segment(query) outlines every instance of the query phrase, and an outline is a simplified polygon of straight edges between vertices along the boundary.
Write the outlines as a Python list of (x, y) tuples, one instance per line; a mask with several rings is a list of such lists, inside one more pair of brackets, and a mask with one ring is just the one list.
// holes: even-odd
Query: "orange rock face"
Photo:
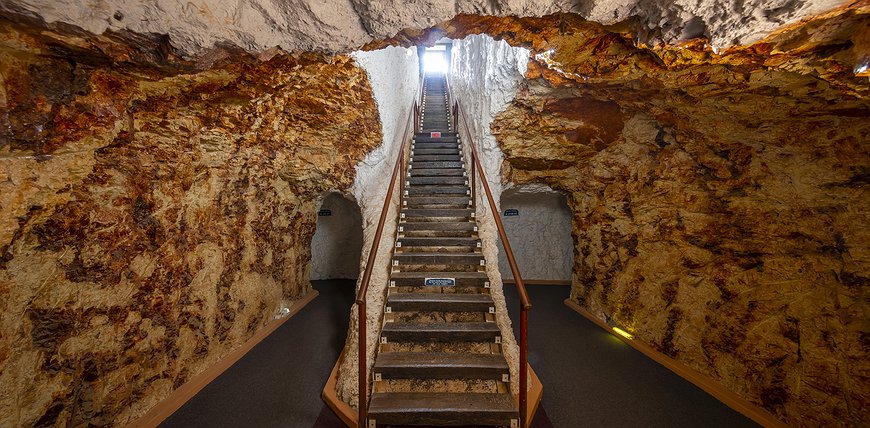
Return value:
[(497, 24), (485, 19), (479, 28), (466, 20), (442, 26), (470, 32), (481, 30), (534, 50), (525, 85), (514, 101), (491, 125), (506, 156), (506, 180), (518, 183), (544, 183), (567, 194), (574, 215), (575, 265), (571, 299), (658, 350), (710, 376), (792, 426), (858, 426), (870, 419), (870, 365), (867, 323), (870, 234), (867, 227), (870, 103), (867, 77), (855, 76), (856, 63), (867, 56), (860, 38), (870, 23), (870, 8), (844, 9), (783, 31), (758, 44), (715, 54), (700, 41), (681, 47), (639, 48), (627, 37), (570, 16), (548, 16), (549, 24), (520, 19)]
[(346, 57), (326, 57), (316, 54), (278, 54), (263, 63), (238, 52), (218, 52), (200, 72), (201, 64), (182, 62), (155, 44), (119, 36), (90, 36), (59, 28), (35, 29), (4, 22), (0, 28), (0, 220), (0, 422), (0, 426), (121, 426), (137, 418), (172, 391), (241, 344), (285, 307), (310, 289), (308, 270), (317, 196), (331, 189), (347, 189), (353, 181), (355, 165), (381, 141), (378, 115), (366, 75)]

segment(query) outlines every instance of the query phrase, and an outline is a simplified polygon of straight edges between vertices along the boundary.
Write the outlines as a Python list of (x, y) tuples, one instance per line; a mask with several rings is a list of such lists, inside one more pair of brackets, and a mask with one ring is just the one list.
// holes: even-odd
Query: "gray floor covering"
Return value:
[[(564, 427), (746, 427), (756, 425), (686, 381), (616, 339), (563, 304), (568, 294), (568, 286), (535, 286), (528, 289), (535, 306), (529, 317), (530, 361), (544, 384), (545, 426)], [(353, 302), (354, 281), (335, 280), (313, 282), (320, 295), (166, 420), (160, 427), (288, 427), (337, 426), (337, 420), (323, 406), (320, 393), (340, 352), (346, 332), (349, 310)], [(512, 287), (505, 288), (512, 319), (518, 320), (516, 290)]]

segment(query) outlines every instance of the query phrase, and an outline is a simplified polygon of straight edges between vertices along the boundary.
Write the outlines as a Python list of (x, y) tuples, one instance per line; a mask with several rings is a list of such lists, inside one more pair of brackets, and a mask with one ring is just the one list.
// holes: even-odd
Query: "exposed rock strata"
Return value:
[(354, 166), (381, 141), (377, 112), (366, 75), (347, 57), (276, 53), (263, 63), (237, 51), (209, 58), (210, 71), (193, 72), (200, 64), (183, 62), (160, 38), (113, 34), (96, 37), (67, 28), (23, 28), (3, 21), (0, 25), (0, 223), (0, 426), (120, 426), (138, 417), (173, 390), (249, 338), (259, 328), (310, 288), (308, 270), (317, 196), (330, 189), (348, 189), (354, 180)]
[(870, 25), (870, 8), (865, 6), (837, 12), (775, 35), (757, 44), (716, 55), (700, 43), (673, 48), (640, 49), (633, 40), (570, 16), (500, 21), (470, 18), (442, 25), (443, 32), (483, 31), (534, 50), (525, 85), (512, 104), (491, 126), (506, 155), (506, 179), (519, 183), (543, 183), (567, 193), (573, 211), (576, 264), (571, 298), (604, 320), (633, 332), (636, 338), (710, 376), (793, 426), (858, 426), (870, 418), (870, 391), (867, 326), (870, 247), (867, 176), (870, 105), (867, 78), (855, 76), (856, 63), (867, 51), (860, 38)]
[(631, 20), (635, 32), (645, 41), (672, 43), (698, 36), (709, 36), (715, 45), (722, 47), (751, 43), (783, 25), (829, 10), (845, 2), (841, 0), (776, 0), (772, 1), (744, 0), (495, 0), (446, 0), (419, 2), (388, 0), (336, 0), (332, 1), (206, 0), (183, 2), (172, 0), (133, 1), (129, 0), (105, 0), (85, 6), (74, 0), (0, 0), (0, 11), (34, 14), (49, 22), (63, 22), (79, 26), (98, 35), (107, 30), (167, 34), (175, 46), (188, 55), (202, 54), (216, 44), (229, 43), (251, 51), (259, 51), (277, 46), (287, 50), (346, 51), (375, 40), (391, 37), (402, 30), (427, 28), (462, 14), (505, 16), (541, 16), (561, 12), (571, 12), (587, 19), (609, 24)]

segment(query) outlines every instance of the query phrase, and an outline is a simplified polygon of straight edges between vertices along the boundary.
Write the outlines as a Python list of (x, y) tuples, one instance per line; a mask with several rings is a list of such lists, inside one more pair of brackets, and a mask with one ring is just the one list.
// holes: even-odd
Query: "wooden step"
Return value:
[(410, 231), (443, 231), (447, 230), (454, 231), (476, 231), (476, 223), (472, 221), (463, 221), (459, 222), (399, 222), (399, 232)]
[(379, 425), (422, 425), (445, 426), (471, 426), (476, 425), (511, 426), (511, 419), (518, 419), (518, 414), (511, 394), (455, 393), (404, 393), (390, 392), (372, 394), (369, 409), (368, 417)]
[(412, 177), (406, 180), (411, 185), (467, 185), (468, 178), (461, 176), (436, 176), (434, 177)]
[(418, 185), (416, 186), (411, 186), (406, 188), (407, 194), (410, 196), (425, 196), (448, 195), (470, 195), (470, 189), (467, 185), (455, 186)]
[(441, 137), (439, 138), (432, 139), (429, 133), (424, 133), (415, 133), (414, 138), (416, 140), (419, 142), (421, 138), (425, 139), (429, 139), (433, 141), (438, 142), (438, 141), (443, 142), (448, 139), (453, 139), (455, 140), (457, 136), (457, 132), (442, 132)]
[(380, 374), (383, 379), (489, 379), (502, 381), (504, 375), (509, 373), (509, 368), (504, 356), (500, 354), (472, 354), (383, 352), (378, 354), (374, 368), (374, 373)]
[(391, 293), (388, 297), (388, 301), (387, 306), (391, 307), (391, 311), (428, 311), (451, 312), (488, 312), (494, 305), (492, 298), (489, 294), (471, 294), (455, 293), (451, 294), (435, 293)]
[(454, 162), (458, 162), (462, 161), (462, 157), (458, 154), (438, 155), (416, 155), (416, 154), (411, 157), (411, 162), (436, 162), (443, 161)]
[(437, 168), (433, 169), (421, 168), (416, 168), (409, 170), (412, 177), (417, 176), (465, 176), (465, 171), (461, 168)]
[(414, 161), (416, 162), (411, 162), (412, 169), (453, 169), (463, 169), (463, 162), (459, 161), (449, 161), (427, 162), (418, 162)]
[(390, 278), (391, 284), (400, 287), (424, 287), (424, 282), (426, 278), (453, 278), (455, 281), (455, 287), (484, 288), (489, 280), (486, 272), (393, 272)]
[(414, 150), (445, 150), (458, 151), (459, 147), (460, 147), (458, 142), (448, 142), (444, 143), (428, 142), (422, 142), (420, 143), (414, 143)]
[(458, 138), (454, 136), (455, 137), (444, 136), (448, 133), (442, 133), (442, 138), (433, 138), (429, 137), (429, 133), (425, 133), (425, 136), (418, 136), (414, 138), (415, 146), (419, 144), (419, 145), (432, 144), (458, 144)]
[(452, 207), (460, 208), (470, 206), (471, 198), (467, 196), (408, 196), (403, 199), (405, 206), (409, 208), (429, 208)]
[(448, 217), (452, 218), (459, 217), (466, 218), (471, 217), (474, 212), (474, 210), (470, 208), (459, 208), (437, 209), (428, 209), (406, 208), (401, 210), (402, 218), (419, 217)]
[(422, 147), (416, 146), (412, 152), (414, 156), (433, 155), (459, 155), (458, 145), (453, 145), (453, 147), (441, 148), (437, 148), (427, 147), (427, 145), (430, 144), (434, 146), (438, 144), (434, 143), (428, 143), (428, 144), (421, 144)]
[(396, 241), (402, 248), (416, 246), (466, 246), (476, 248), (480, 246), (481, 242), (479, 238), (475, 237), (401, 237)]
[(406, 253), (394, 253), (393, 258), (394, 262), (398, 262), (398, 265), (478, 265), (483, 266), (484, 258), (483, 253), (460, 253), (438, 252), (428, 253), (430, 252), (410, 252)]
[(386, 322), (383, 327), (382, 336), (389, 342), (413, 342), (417, 343), (426, 342), (489, 342), (494, 343), (501, 334), (495, 322), (429, 322), (425, 323), (417, 322)]

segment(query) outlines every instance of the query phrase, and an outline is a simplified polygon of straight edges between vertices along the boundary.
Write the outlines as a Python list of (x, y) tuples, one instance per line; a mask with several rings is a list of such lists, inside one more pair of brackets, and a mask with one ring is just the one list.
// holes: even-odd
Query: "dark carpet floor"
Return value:
[[(529, 333), (530, 341), (529, 360), (544, 385), (542, 408), (534, 422), (536, 428), (559, 427), (747, 427), (756, 425), (699, 389), (610, 335), (563, 304), (568, 294), (568, 286), (536, 286), (528, 289), (535, 308), (530, 312)], [(320, 393), (341, 350), (346, 332), (349, 310), (353, 302), (355, 281), (335, 280), (313, 282), (320, 295), (166, 420), (160, 427), (293, 427), (342, 428), (341, 421), (321, 402)], [(514, 286), (505, 287), (512, 320), (518, 320), (518, 301)]]
[[(568, 307), (563, 302), (569, 295), (569, 286), (546, 286), (527, 287), (533, 307), (529, 314), (529, 361), (544, 386), (542, 404), (547, 410), (554, 427), (756, 427), (755, 423), (720, 402), (692, 384), (635, 350)], [(515, 286), (505, 286), (506, 299), (516, 335), (519, 327), (519, 301)]]

